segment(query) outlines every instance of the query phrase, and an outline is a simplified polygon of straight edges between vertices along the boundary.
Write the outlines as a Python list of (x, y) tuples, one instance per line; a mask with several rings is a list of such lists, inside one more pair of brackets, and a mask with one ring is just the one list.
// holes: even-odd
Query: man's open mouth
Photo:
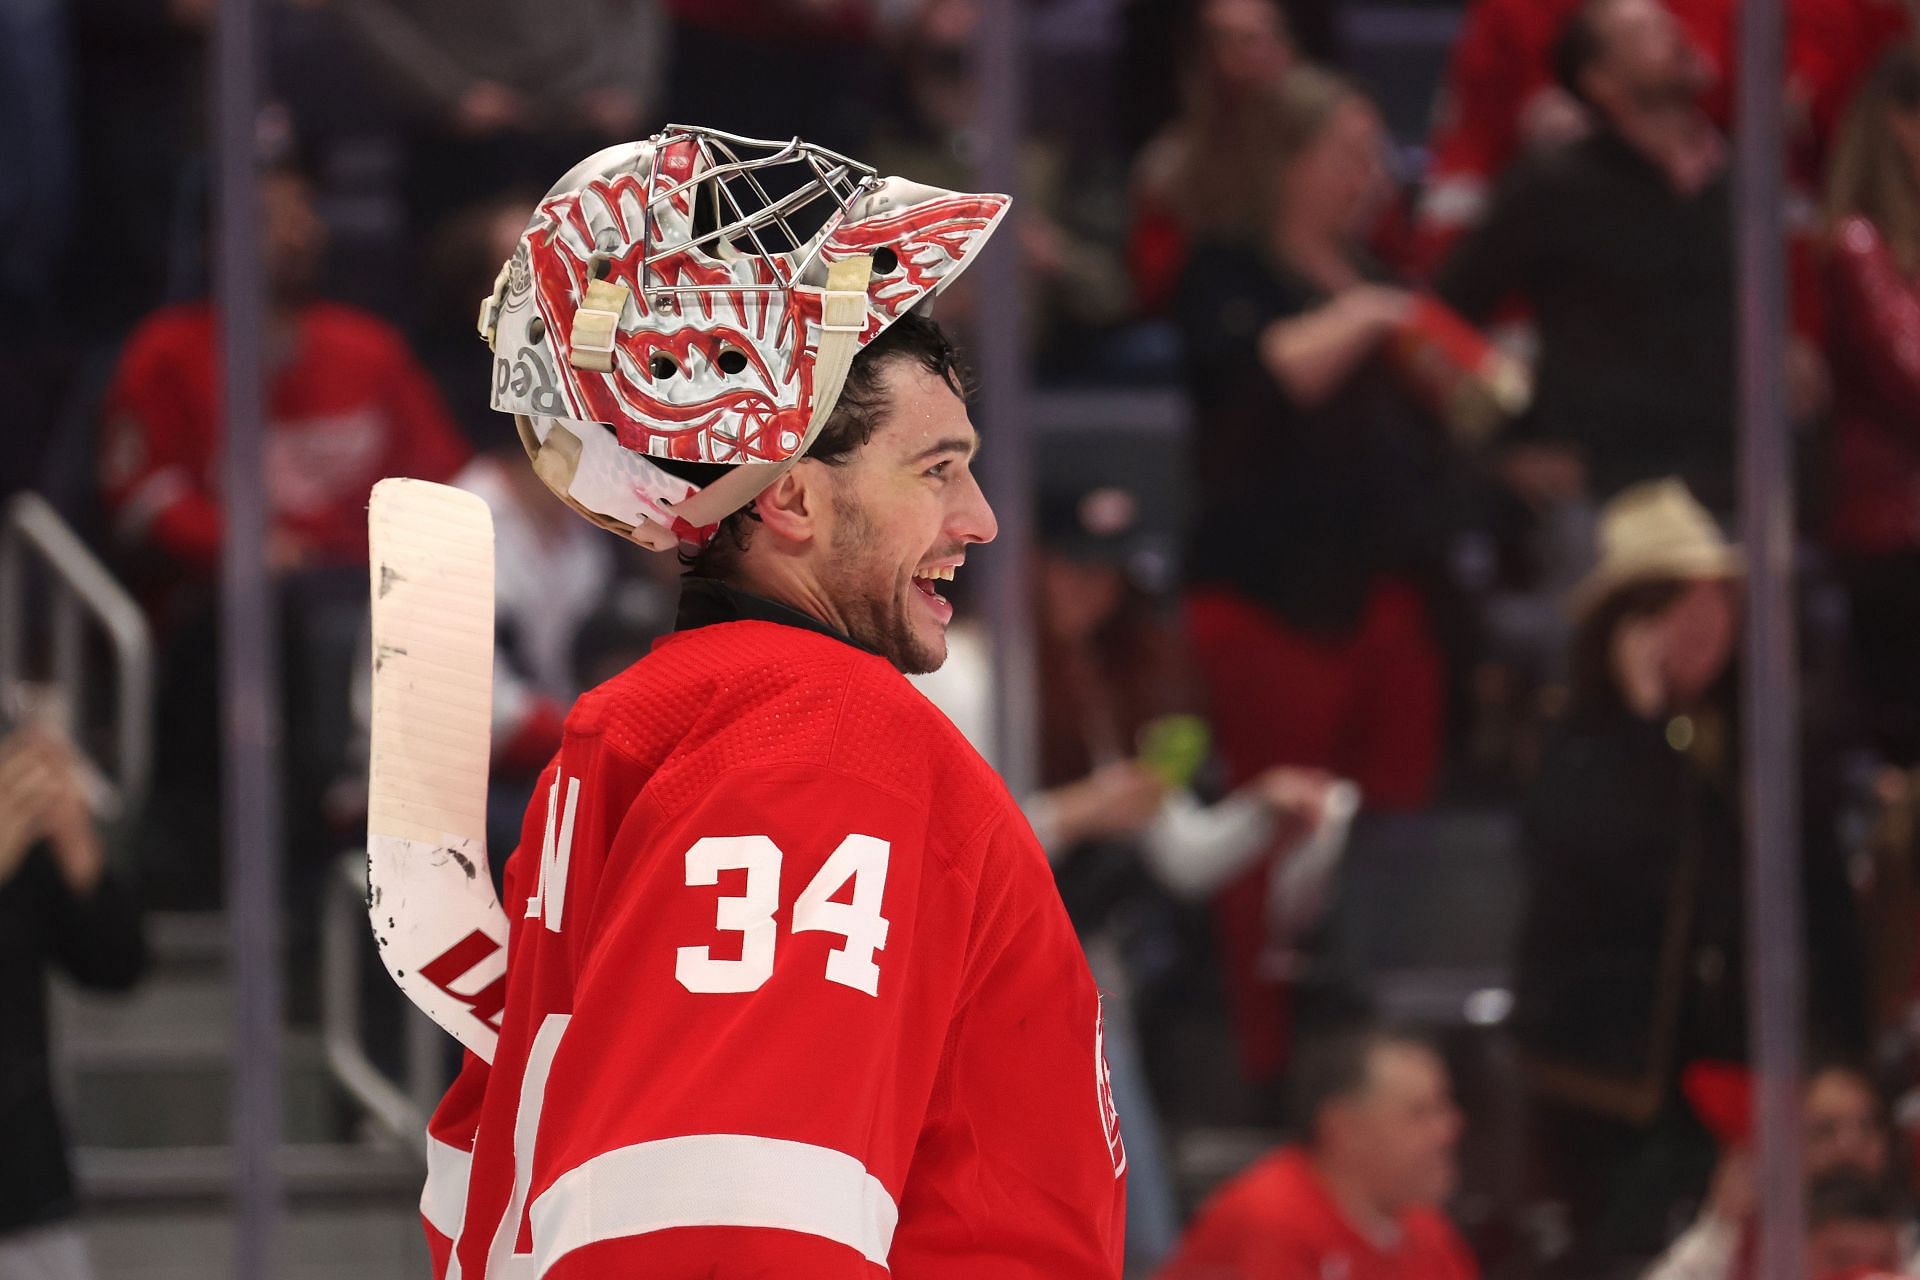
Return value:
[(951, 582), (954, 578), (957, 565), (946, 565), (927, 568), (917, 572), (913, 580), (914, 586), (926, 595), (940, 599), (936, 584), (943, 581)]

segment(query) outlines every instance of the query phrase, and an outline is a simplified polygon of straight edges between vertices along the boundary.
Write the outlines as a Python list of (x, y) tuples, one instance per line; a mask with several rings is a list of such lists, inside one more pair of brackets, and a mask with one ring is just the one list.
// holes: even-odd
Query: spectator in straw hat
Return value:
[[(1678, 1072), (1690, 1060), (1743, 1060), (1746, 1046), (1739, 775), (1731, 722), (1731, 665), (1740, 624), (1741, 554), (1679, 480), (1662, 479), (1629, 487), (1600, 515), (1600, 561), (1574, 592), (1569, 706), (1523, 807), (1526, 898), (1516, 985), (1515, 1026), (1542, 1109), (1537, 1133), (1554, 1178), (1595, 1261), (1659, 1248), (1668, 1212), (1708, 1180), (1714, 1144), (1676, 1101)], [(1828, 1038), (1850, 1042), (1852, 979), (1819, 971), (1849, 954), (1850, 903), (1830, 841), (1805, 841), (1810, 930), (1823, 941), (1812, 950)]]

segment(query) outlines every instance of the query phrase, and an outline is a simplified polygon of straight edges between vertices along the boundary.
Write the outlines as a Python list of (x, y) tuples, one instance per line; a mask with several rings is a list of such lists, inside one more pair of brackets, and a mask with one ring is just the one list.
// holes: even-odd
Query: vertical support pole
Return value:
[(279, 1041), (281, 1013), (279, 762), (280, 715), (272, 589), (264, 559), (270, 524), (265, 460), (262, 337), (267, 319), (261, 244), (256, 137), (261, 41), (259, 0), (224, 0), (218, 7), (214, 124), (217, 157), (216, 270), (224, 414), (224, 538), (220, 590), (222, 663), (224, 868), (235, 1006), (231, 1140), (234, 1160), (235, 1275), (241, 1280), (261, 1280), (270, 1274), (273, 1239), (284, 1195), (277, 1167), (281, 1120)]
[(977, 282), (980, 313), (973, 359), (980, 374), (979, 407), (987, 438), (981, 460), (982, 482), (999, 521), (997, 544), (984, 558), (984, 600), (994, 648), (996, 766), (1015, 796), (1029, 795), (1038, 784), (1037, 670), (1029, 578), (1032, 571), (1032, 532), (1036, 490), (1029, 406), (1029, 368), (1023, 263), (1019, 245), (1020, 156), (1026, 97), (1027, 6), (1017, 0), (983, 0), (975, 48), (979, 94), (976, 122), (979, 160), (978, 188), (1013, 195), (1016, 202), (1005, 223), (971, 270)]
[(82, 734), (87, 726), (85, 698), (85, 628), (81, 602), (69, 582), (59, 580), (49, 582), (52, 617), (52, 684), (64, 702), (62, 709), (63, 729), (70, 734)]
[(1787, 331), (1784, 219), (1784, 6), (1782, 0), (1746, 0), (1740, 9), (1738, 128), (1734, 177), (1739, 279), (1740, 494), (1744, 541), (1750, 560), (1743, 676), (1748, 984), (1759, 1162), (1760, 1277), (1764, 1280), (1796, 1280), (1804, 1271), (1805, 1219), (1799, 1093), (1802, 1016), (1802, 920), (1800, 891), (1799, 728), (1794, 601), (1792, 456), (1783, 372)]
[[(11, 528), (0, 534), (0, 695), (4, 694), (25, 678), (27, 657), (25, 635), (28, 585), (21, 540)], [(10, 713), (8, 708), (0, 707), (0, 717)]]

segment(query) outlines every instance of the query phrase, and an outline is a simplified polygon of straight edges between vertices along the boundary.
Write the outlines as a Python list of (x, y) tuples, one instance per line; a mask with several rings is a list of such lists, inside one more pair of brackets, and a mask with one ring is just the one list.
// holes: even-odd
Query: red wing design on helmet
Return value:
[(899, 318), (965, 265), (971, 253), (1005, 210), (1005, 197), (956, 194), (919, 203), (898, 212), (874, 215), (846, 224), (828, 238), (821, 255), (830, 262), (858, 253), (876, 254), (891, 249), (899, 263), (893, 272), (882, 274), (877, 268), (869, 292), (869, 305), (889, 321)]
[[(643, 183), (637, 175), (623, 174), (550, 199), (541, 205), (530, 234), (536, 303), (553, 345), (569, 417), (613, 425), (622, 446), (645, 455), (715, 462), (775, 461), (790, 453), (804, 426), (812, 386), (806, 362), (791, 358), (791, 302), (766, 259), (756, 256), (723, 261), (688, 247), (645, 260)], [(613, 370), (603, 374), (569, 365), (568, 325), (584, 294), (595, 262), (603, 262), (601, 278), (629, 287), (633, 299), (615, 338)], [(743, 368), (729, 375), (720, 362), (730, 351), (739, 353)], [(596, 260), (597, 247), (615, 245), (625, 252)], [(785, 453), (779, 449), (782, 435), (791, 436)]]
[[(622, 447), (647, 455), (720, 463), (784, 460), (798, 446), (813, 407), (813, 366), (820, 332), (821, 296), (815, 289), (782, 287), (773, 261), (757, 253), (724, 260), (692, 246), (650, 255), (641, 233), (643, 178), (623, 173), (543, 202), (530, 232), (536, 304), (555, 343), (562, 392), (571, 418), (613, 425)], [(868, 291), (870, 313), (862, 344), (937, 288), (959, 266), (1005, 206), (997, 197), (951, 195), (840, 224), (819, 247), (822, 262), (891, 249), (894, 269), (874, 277)], [(607, 373), (576, 369), (567, 362), (566, 326), (584, 294), (596, 261), (605, 279), (631, 289), (632, 299), (615, 339), (614, 369)], [(624, 247), (614, 256), (597, 256), (597, 245)]]

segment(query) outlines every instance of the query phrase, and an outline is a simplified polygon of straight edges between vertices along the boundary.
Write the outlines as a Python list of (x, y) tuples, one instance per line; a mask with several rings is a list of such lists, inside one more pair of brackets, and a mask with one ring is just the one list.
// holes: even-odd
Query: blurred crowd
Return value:
[[(1745, 558), (1735, 538), (1737, 227), (1730, 175), (1736, 0), (1474, 0), (1426, 7), (1456, 21), (1423, 132), (1388, 124), (1405, 84), (1370, 79), (1349, 4), (1300, 0), (1047, 0), (1026, 6), (1033, 63), (1016, 220), (1033, 376), (1048, 393), (1172, 405), (1164, 421), (1029, 425), (1041, 463), (1029, 579), (1039, 671), (1040, 778), (1025, 802), (1109, 1001), (1107, 1046), (1130, 1155), (1130, 1257), (1137, 1273), (1192, 1280), (1565, 1275), (1738, 1280), (1754, 1267), (1741, 749), (1737, 687)], [(544, 493), (506, 417), (493, 413), (473, 313), (545, 187), (590, 150), (678, 121), (823, 144), (890, 173), (966, 190), (981, 159), (977, 0), (278, 0), (268, 7), (269, 105), (257, 125), (267, 277), (267, 555), (278, 604), (290, 928), (310, 941), (322, 880), (363, 827), (366, 492), (383, 475), (452, 482), (486, 499), (499, 537), (492, 848), (506, 851), (573, 696), (637, 658), (671, 624), (678, 566), (593, 531)], [(131, 983), (141, 962), (132, 896), (169, 910), (218, 908), (220, 417), (206, 109), (212, 0), (73, 0), (0, 12), (0, 366), (17, 396), (9, 488), (46, 495), (140, 598), (160, 644), (163, 751), (121, 875), (92, 847), (64, 734), (9, 710), (0, 803), (0, 920), (0, 999), (62, 963), (85, 982)], [(1806, 981), (1808, 1279), (1920, 1271), (1920, 951), (1920, 57), (1905, 0), (1787, 0), (1788, 392), (1799, 464), (1804, 930)], [(923, 688), (990, 754), (996, 663), (963, 581), (950, 663)], [(0, 1166), (0, 1275), (73, 1206), (19, 1189)], [(47, 1100), (44, 1035), (7, 1063), (0, 1128)], [(962, 339), (995, 322), (971, 286), (942, 298), (938, 317)], [(1215, 1134), (1254, 1133), (1270, 1150), (1251, 1163), (1207, 1155)], [(293, 1016), (312, 1016), (312, 976), (295, 970)], [(1382, 977), (1427, 971), (1424, 1000)], [(64, 1170), (51, 1126), (33, 1159)]]

